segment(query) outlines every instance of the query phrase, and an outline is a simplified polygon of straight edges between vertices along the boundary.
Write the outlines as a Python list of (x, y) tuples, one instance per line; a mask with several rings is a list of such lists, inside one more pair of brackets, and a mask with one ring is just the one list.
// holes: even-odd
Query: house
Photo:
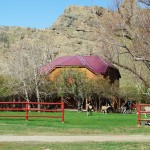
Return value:
[(75, 56), (64, 56), (56, 59), (40, 67), (39, 72), (40, 74), (45, 75), (47, 76), (49, 80), (54, 80), (58, 77), (62, 70), (70, 68), (78, 70), (85, 72), (86, 76), (90, 79), (94, 79), (96, 77), (105, 78), (109, 77), (109, 78), (112, 84), (115, 80), (119, 80), (121, 77), (119, 70), (111, 63), (101, 57), (96, 55), (94, 56), (83, 56), (77, 55)]
[(114, 65), (109, 62), (105, 60), (101, 57), (96, 55), (97, 56), (81, 56), (77, 55), (75, 56), (64, 56), (56, 59), (42, 66), (39, 70), (40, 74), (45, 74), (49, 76), (49, 78), (53, 79), (53, 78), (57, 77), (57, 76), (62, 69), (67, 68), (69, 67), (74, 68), (85, 71), (87, 75), (88, 78), (92, 78), (96, 76), (96, 75), (100, 75), (104, 77), (109, 77), (111, 81), (119, 80), (119, 78), (121, 78), (120, 72), (119, 71)]

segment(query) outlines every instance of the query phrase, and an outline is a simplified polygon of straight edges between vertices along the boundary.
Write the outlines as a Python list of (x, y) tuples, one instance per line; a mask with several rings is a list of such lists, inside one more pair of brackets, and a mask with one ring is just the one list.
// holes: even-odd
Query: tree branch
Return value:
[(112, 60), (111, 61), (112, 63), (118, 66), (131, 72), (135, 75), (144, 83), (146, 87), (150, 87), (150, 85), (140, 76), (142, 75), (140, 75), (135, 71), (129, 67), (116, 62)]
[(150, 6), (150, 0), (138, 0), (138, 1), (147, 5)]

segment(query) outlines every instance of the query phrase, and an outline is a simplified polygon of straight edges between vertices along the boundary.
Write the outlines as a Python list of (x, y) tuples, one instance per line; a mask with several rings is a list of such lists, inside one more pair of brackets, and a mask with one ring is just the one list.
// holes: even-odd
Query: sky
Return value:
[(56, 21), (59, 16), (63, 14), (64, 10), (69, 6), (71, 5), (90, 6), (97, 5), (106, 8), (110, 8), (113, 0), (0, 0), (0, 7), (1, 5), (0, 12), (0, 26), (15, 26), (28, 27), (32, 28), (43, 29), (51, 27), (54, 22)]

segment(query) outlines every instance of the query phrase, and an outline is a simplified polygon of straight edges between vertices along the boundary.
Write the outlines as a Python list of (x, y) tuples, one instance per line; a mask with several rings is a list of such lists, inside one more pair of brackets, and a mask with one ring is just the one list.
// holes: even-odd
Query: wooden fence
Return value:
[[(43, 102), (31, 102), (28, 101), (24, 102), (0, 102), (0, 111), (24, 111), (25, 113), (25, 115), (8, 115), (0, 113), (0, 117), (25, 117), (26, 121), (28, 121), (28, 118), (33, 117), (50, 118), (61, 118), (62, 123), (64, 123), (64, 102), (57, 103)], [(42, 114), (40, 113), (36, 115), (29, 115), (29, 112), (33, 112), (31, 111), (46, 112), (61, 112), (61, 115), (54, 116), (50, 115), (51, 116), (47, 115), (48, 116), (44, 115), (40, 115)], [(43, 106), (43, 108), (38, 108), (38, 107), (39, 106)], [(50, 106), (55, 106), (55, 107), (51, 107), (50, 109)], [(31, 107), (32, 106), (37, 106), (37, 107)], [(59, 107), (56, 108), (56, 106), (57, 106)], [(44, 106), (49, 106), (47, 107)]]
[(148, 111), (147, 111), (143, 109), (146, 105), (147, 106), (150, 108), (150, 104), (140, 104), (140, 102), (137, 106), (138, 110), (138, 126), (140, 126), (142, 121), (149, 122), (150, 122), (150, 118), (144, 118), (144, 120), (141, 116), (141, 114), (150, 114), (150, 110)]

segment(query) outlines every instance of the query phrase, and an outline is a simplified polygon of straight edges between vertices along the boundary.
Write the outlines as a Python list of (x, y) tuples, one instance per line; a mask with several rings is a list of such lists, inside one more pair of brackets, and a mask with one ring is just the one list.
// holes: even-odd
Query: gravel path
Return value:
[(91, 136), (13, 136), (1, 135), (0, 138), (0, 142), (86, 142), (90, 141), (97, 142), (106, 142), (110, 141), (115, 142), (150, 142), (150, 136), (148, 135), (116, 135), (109, 135)]

